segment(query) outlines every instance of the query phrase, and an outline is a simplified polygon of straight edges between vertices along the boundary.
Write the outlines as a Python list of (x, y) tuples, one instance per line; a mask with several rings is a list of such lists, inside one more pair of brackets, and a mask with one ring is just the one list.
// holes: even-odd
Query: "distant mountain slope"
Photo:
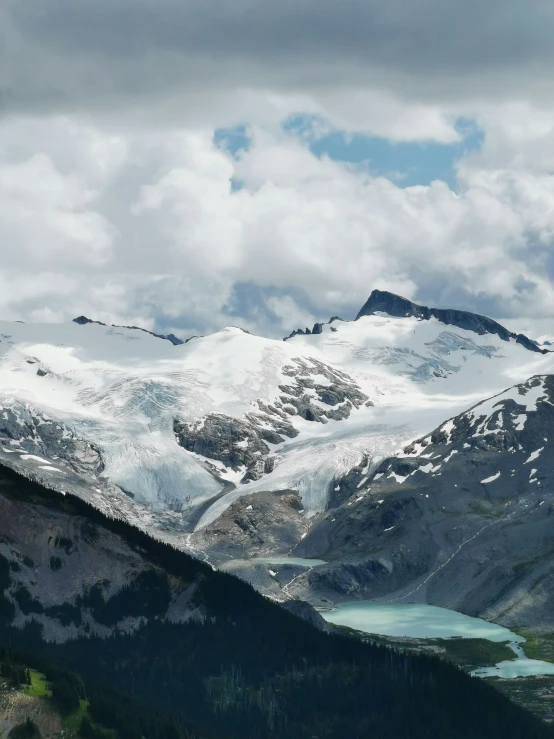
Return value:
[(535, 376), (449, 420), (377, 467), (346, 504), (329, 514), (308, 534), (295, 551), (301, 556), (320, 557), (335, 563), (309, 572), (308, 581), (297, 581), (298, 592), (307, 587), (314, 596), (332, 593), (342, 599), (383, 597), (395, 601), (431, 603), (487, 618), (505, 625), (554, 631), (554, 375)]
[[(171, 333), (166, 335), (158, 334), (143, 328), (134, 326), (124, 326), (111, 324), (111, 328), (124, 328), (142, 331), (158, 338), (167, 340), (176, 346), (184, 344), (186, 342)], [(100, 321), (94, 320), (82, 315), (72, 320), (77, 324), (82, 325), (91, 324), (91, 323), (103, 326), (107, 326), (108, 325)]]
[[(185, 720), (220, 739), (310, 739), (365, 738), (370, 735), (382, 739), (430, 739), (438, 736), (456, 739), (547, 739), (553, 736), (552, 728), (540, 723), (489, 686), (434, 658), (410, 656), (341, 636), (324, 634), (266, 599), (238, 579), (216, 571), (117, 520), (111, 520), (76, 497), (59, 495), (0, 467), (0, 613), (2, 638), (44, 660), (56, 660), (106, 690), (114, 689), (161, 712), (171, 721)], [(145, 733), (155, 739), (169, 739), (176, 735), (151, 731)], [(126, 736), (135, 739), (136, 731), (130, 716)]]

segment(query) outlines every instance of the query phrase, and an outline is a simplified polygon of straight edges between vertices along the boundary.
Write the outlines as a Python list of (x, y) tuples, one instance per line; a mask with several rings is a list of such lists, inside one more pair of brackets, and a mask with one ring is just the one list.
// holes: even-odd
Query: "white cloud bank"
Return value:
[[(554, 140), (543, 114), (537, 112), (535, 122), (542, 132), (544, 157), (537, 155), (534, 136), (525, 137), (513, 118), (503, 127), (500, 116), (482, 122), (491, 129), (482, 151), (459, 162), (459, 192), (452, 192), (444, 182), (405, 188), (327, 158), (317, 159), (299, 138), (254, 127), (251, 147), (236, 160), (213, 144), (213, 130), (132, 131), (105, 129), (75, 118), (21, 119), (0, 126), (0, 284), (0, 310), (6, 318), (58, 320), (86, 312), (99, 319), (179, 327), (184, 331), (211, 330), (231, 321), (223, 312), (236, 282), (248, 282), (282, 291), (267, 306), (282, 322), (272, 329), (277, 332), (305, 324), (310, 317), (324, 318), (333, 313), (351, 314), (376, 286), (437, 302), (477, 303), (486, 297), (497, 315), (551, 315), (553, 302), (554, 177), (545, 168), (544, 159), (554, 152)], [(264, 330), (264, 315), (244, 319), (253, 330)], [(288, 292), (306, 296), (305, 305), (298, 305)], [(243, 183), (240, 190), (232, 189), (232, 179)]]
[[(321, 2), (317, 0), (236, 0), (84, 1), (63, 0), (47, 6), (37, 0), (9, 1), (0, 8), (0, 315), (25, 320), (62, 320), (84, 313), (101, 320), (138, 324), (186, 333), (212, 330), (231, 322), (278, 334), (335, 313), (351, 316), (376, 286), (434, 303), (480, 310), (496, 317), (553, 315), (554, 144), (553, 61), (554, 6), (548, 1), (413, 0)], [(316, 114), (342, 130), (364, 132), (397, 141), (458, 142), (457, 116), (475, 117), (485, 134), (483, 148), (459, 161), (457, 192), (438, 180), (427, 186), (401, 188), (394, 182), (312, 154), (303, 138), (281, 133), (279, 122), (297, 112)], [(252, 125), (252, 146), (236, 160), (213, 144), (213, 129), (244, 122)], [(261, 297), (247, 307), (236, 286), (256, 285)]]

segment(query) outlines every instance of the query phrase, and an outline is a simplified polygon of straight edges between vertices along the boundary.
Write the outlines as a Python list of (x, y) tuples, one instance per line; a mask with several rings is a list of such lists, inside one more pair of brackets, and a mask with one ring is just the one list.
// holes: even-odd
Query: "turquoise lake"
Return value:
[(340, 604), (337, 608), (320, 613), (328, 622), (349, 627), (370, 634), (389, 636), (423, 638), (482, 638), (496, 642), (506, 642), (514, 653), (514, 658), (488, 667), (481, 668), (472, 673), (480, 677), (499, 677), (507, 679), (522, 676), (554, 674), (554, 664), (526, 657), (524, 650), (524, 638), (502, 626), (439, 607), (422, 604), (386, 604), (369, 601), (355, 601)]

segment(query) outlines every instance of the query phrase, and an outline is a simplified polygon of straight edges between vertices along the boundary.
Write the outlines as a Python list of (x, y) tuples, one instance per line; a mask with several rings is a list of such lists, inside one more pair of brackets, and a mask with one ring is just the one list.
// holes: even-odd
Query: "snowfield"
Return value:
[[(112, 498), (121, 492), (121, 506), (135, 507), (139, 522), (146, 526), (152, 514), (163, 513), (185, 532), (200, 529), (218, 518), (236, 498), (263, 490), (298, 490), (308, 517), (326, 508), (332, 488), (356, 465), (365, 464), (368, 472), (381, 459), (481, 400), (532, 376), (553, 372), (554, 355), (531, 352), (514, 341), (504, 341), (495, 335), (482, 335), (431, 320), (373, 315), (349, 323), (337, 320), (323, 326), (322, 334), (298, 335), (286, 341), (265, 339), (232, 327), (178, 346), (139, 330), (96, 325), (0, 323), (0, 456), (3, 463), (22, 466), (61, 491), (69, 469), (77, 472), (97, 498), (109, 488)], [(269, 452), (255, 452), (263, 459), (271, 457), (271, 465), (256, 479), (243, 479), (245, 469), (182, 447), (175, 435), (174, 421), (193, 425), (197, 435), (213, 413), (219, 418), (247, 420), (256, 433), (260, 433)], [(79, 465), (60, 452), (65, 439), (78, 449)], [(246, 436), (234, 442), (236, 453), (247, 453), (250, 442)], [(324, 393), (339, 386), (347, 395), (329, 400)], [(52, 443), (50, 429), (56, 428), (56, 444)], [(308, 404), (301, 414), (299, 403)]]

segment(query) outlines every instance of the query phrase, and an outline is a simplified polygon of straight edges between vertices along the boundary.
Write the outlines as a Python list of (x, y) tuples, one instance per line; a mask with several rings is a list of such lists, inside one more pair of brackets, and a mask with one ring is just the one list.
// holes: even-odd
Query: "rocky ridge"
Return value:
[(403, 453), (382, 462), (363, 485), (345, 504), (324, 516), (295, 549), (296, 556), (325, 558), (330, 564), (314, 569), (296, 582), (297, 593), (340, 600), (382, 598), (390, 602), (425, 602), (484, 617), (507, 626), (554, 630), (554, 525), (554, 375), (536, 376), (460, 414), (404, 449)]
[[(159, 334), (137, 326), (124, 326), (115, 324), (111, 324), (111, 328), (122, 328), (142, 331), (154, 337), (170, 341), (173, 345), (177, 346), (186, 343), (186, 342), (176, 336), (172, 333), (165, 335)], [(95, 324), (103, 326), (109, 326), (106, 323), (88, 318), (82, 315), (72, 320), (78, 325)]]
[(445, 324), (472, 331), (481, 335), (488, 334), (497, 335), (504, 341), (514, 340), (530, 351), (545, 353), (547, 350), (542, 349), (533, 341), (524, 335), (511, 332), (495, 321), (482, 315), (460, 310), (431, 308), (416, 304), (400, 296), (387, 291), (373, 290), (369, 298), (357, 315), (355, 321), (365, 316), (374, 315), (381, 312), (394, 317), (415, 317), (421, 320), (430, 320), (432, 317)]

